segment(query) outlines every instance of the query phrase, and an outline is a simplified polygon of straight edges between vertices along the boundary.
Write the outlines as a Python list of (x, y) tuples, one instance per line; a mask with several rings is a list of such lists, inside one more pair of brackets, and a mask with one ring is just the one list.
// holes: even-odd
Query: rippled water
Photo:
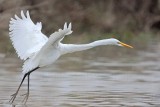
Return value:
[[(160, 107), (160, 44), (155, 46), (144, 51), (138, 51), (134, 54), (130, 54), (135, 50), (131, 50), (127, 52), (119, 52), (115, 55), (108, 55), (103, 51), (99, 49), (97, 53), (95, 49), (86, 52), (82, 52), (79, 54), (71, 54), (59, 59), (57, 62), (49, 67), (37, 70), (37, 71), (31, 74), (31, 85), (30, 96), (26, 106), (21, 103), (23, 96), (19, 96), (26, 92), (27, 85), (25, 81), (17, 98), (13, 106), (8, 103), (11, 94), (15, 92), (20, 82), (22, 77), (21, 72), (21, 66), (22, 62), (18, 58), (7, 55), (0, 54), (0, 107)], [(159, 50), (155, 50), (157, 47)]]

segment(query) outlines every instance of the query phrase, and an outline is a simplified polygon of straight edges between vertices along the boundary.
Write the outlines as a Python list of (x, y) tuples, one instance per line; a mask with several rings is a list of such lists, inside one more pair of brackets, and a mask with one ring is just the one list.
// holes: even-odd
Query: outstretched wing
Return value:
[(11, 18), (9, 26), (9, 35), (13, 45), (18, 55), (22, 60), (26, 60), (27, 58), (32, 56), (35, 53), (39, 51), (48, 40), (48, 39), (41, 31), (42, 26), (41, 22), (39, 22), (36, 24), (34, 24), (30, 17), (28, 10), (26, 13), (26, 17), (25, 15), (22, 10), (21, 12), (21, 17), (23, 18), (19, 18), (16, 14), (15, 16), (15, 20), (14, 18)]
[(63, 29), (59, 29), (58, 31), (53, 33), (54, 34), (51, 34), (47, 42), (42, 48), (39, 52), (37, 56), (40, 55), (45, 54), (45, 52), (49, 51), (50, 47), (53, 47), (58, 48), (60, 41), (67, 35), (71, 34), (72, 33), (71, 26), (71, 22), (68, 26), (67, 28), (67, 22), (66, 24), (65, 22), (64, 27)]
[(65, 23), (63, 29), (59, 29), (59, 30), (50, 35), (48, 42), (47, 41), (46, 45), (52, 44), (53, 45), (60, 42), (65, 36), (70, 34), (74, 31), (71, 30), (72, 27), (71, 22), (68, 26), (67, 28), (67, 23)]
[[(65, 22), (64, 27), (63, 29), (59, 29), (59, 31), (55, 32), (52, 34), (51, 35), (48, 40), (47, 42), (36, 55), (37, 56), (31, 58), (31, 59), (26, 61), (25, 62), (23, 66), (23, 73), (25, 73), (37, 67), (39, 63), (39, 60), (35, 60), (36, 59), (40, 59), (44, 57), (42, 56), (45, 56), (49, 54), (53, 54), (51, 53), (56, 50), (53, 49), (57, 49), (59, 45), (59, 42), (66, 36), (64, 35), (68, 35), (72, 33), (71, 28), (71, 22), (68, 27), (67, 29), (67, 25)], [(33, 58), (33, 59), (35, 62), (34, 64), (30, 62), (32, 62), (32, 59), (32, 58)]]

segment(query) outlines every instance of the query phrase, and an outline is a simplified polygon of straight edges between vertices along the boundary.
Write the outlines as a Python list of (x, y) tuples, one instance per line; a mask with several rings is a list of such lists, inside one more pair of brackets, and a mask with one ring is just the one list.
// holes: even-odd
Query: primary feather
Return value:
[(19, 57), (23, 60), (25, 60), (30, 57), (35, 53), (39, 51), (42, 47), (48, 40), (48, 39), (41, 31), (42, 26), (41, 23), (37, 23), (36, 26), (31, 19), (28, 10), (26, 13), (26, 17), (23, 11), (21, 11), (21, 17), (23, 18), (19, 18), (16, 14), (15, 17), (15, 19), (13, 18), (12, 17), (9, 26), (9, 35), (12, 41), (12, 43)]

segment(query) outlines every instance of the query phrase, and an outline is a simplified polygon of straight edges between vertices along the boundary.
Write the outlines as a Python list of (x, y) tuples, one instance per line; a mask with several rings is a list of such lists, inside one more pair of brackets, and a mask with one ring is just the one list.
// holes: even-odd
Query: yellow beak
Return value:
[(121, 43), (121, 45), (129, 48), (133, 48), (133, 47), (129, 45), (122, 42), (119, 42), (120, 45)]

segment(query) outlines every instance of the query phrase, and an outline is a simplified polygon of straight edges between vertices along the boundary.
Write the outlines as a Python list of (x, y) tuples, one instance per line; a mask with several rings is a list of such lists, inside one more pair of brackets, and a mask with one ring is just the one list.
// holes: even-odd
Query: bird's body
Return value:
[(42, 67), (50, 65), (56, 61), (61, 55), (69, 53), (73, 53), (74, 52), (86, 50), (97, 46), (106, 45), (112, 45), (112, 40), (116, 40), (114, 38), (110, 38), (110, 39), (99, 40), (88, 44), (64, 44), (59, 42), (55, 45), (51, 45), (47, 48), (42, 49), (40, 50), (34, 55), (24, 63), (23, 68), (23, 72), (24, 74), (37, 67)]
[(132, 46), (123, 43), (118, 40), (113, 38), (100, 40), (95, 41), (88, 44), (65, 44), (61, 43), (61, 42), (65, 36), (70, 34), (72, 33), (71, 26), (71, 22), (67, 27), (67, 23), (64, 24), (64, 28), (57, 31), (52, 34), (51, 34), (49, 38), (46, 36), (41, 32), (42, 26), (41, 21), (36, 24), (33, 23), (31, 19), (28, 10), (26, 13), (26, 17), (22, 10), (21, 13), (21, 17), (23, 18), (19, 18), (16, 14), (14, 20), (12, 17), (9, 26), (10, 33), (9, 34), (10, 37), (13, 45), (20, 59), (24, 60), (23, 69), (22, 67), (24, 76), (18, 89), (15, 94), (11, 95), (13, 96), (10, 101), (13, 103), (14, 100), (26, 76), (28, 76), (28, 91), (25, 98), (25, 102), (27, 101), (29, 94), (29, 79), (30, 73), (34, 71), (39, 68), (49, 65), (50, 65), (56, 61), (61, 55), (78, 51), (81, 51), (89, 49), (97, 46), (106, 45), (111, 45), (126, 46), (132, 48)]

